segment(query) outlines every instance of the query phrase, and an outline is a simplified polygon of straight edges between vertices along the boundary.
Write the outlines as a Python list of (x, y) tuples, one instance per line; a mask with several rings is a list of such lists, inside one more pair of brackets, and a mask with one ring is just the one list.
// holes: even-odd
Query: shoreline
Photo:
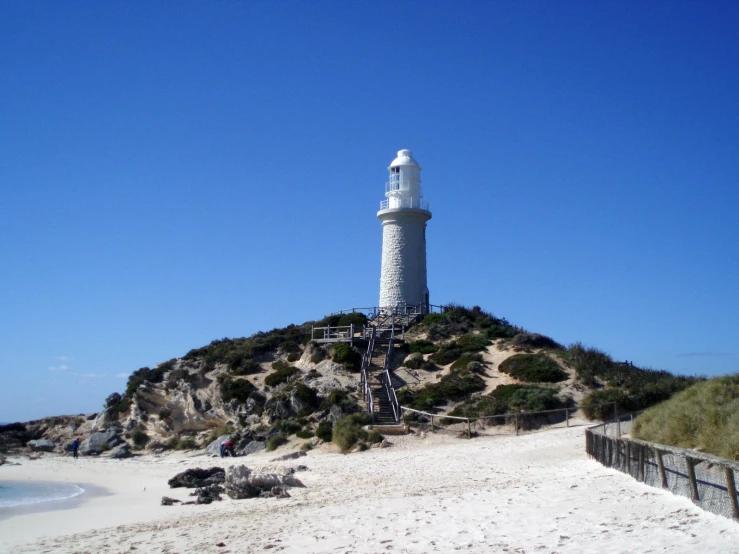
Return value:
[[(17, 516), (43, 512), (75, 509), (83, 503), (97, 497), (110, 495), (112, 494), (108, 489), (88, 483), (79, 482), (71, 483), (82, 489), (82, 492), (70, 497), (59, 499), (51, 499), (27, 504), (23, 504), (11, 506), (0, 506), (0, 521), (6, 520)], [(5, 479), (6, 482), (26, 482), (29, 480), (13, 479)], [(51, 480), (47, 481), (33, 481), (36, 482), (42, 482), (67, 483), (66, 481)]]
[[(45, 477), (52, 471), (64, 481), (83, 474), (90, 478), (79, 480), (109, 489), (110, 495), (92, 498), (70, 509), (21, 515), (0, 521), (0, 550), (21, 554), (43, 551), (112, 554), (135, 549), (151, 552), (194, 552), (205, 553), (272, 550), (298, 553), (339, 551), (369, 554), (390, 549), (412, 553), (525, 551), (568, 552), (612, 552), (647, 551), (736, 553), (739, 542), (739, 523), (703, 511), (686, 499), (645, 485), (589, 459), (585, 453), (583, 427), (554, 429), (524, 435), (463, 439), (442, 435), (388, 437), (393, 446), (344, 456), (327, 444), (296, 460), (277, 462), (272, 460), (290, 451), (289, 447), (238, 458), (216, 458), (178, 453), (143, 456), (126, 460), (87, 459), (73, 464), (70, 459), (50, 457), (7, 468), (18, 475)], [(290, 498), (228, 499), (208, 505), (159, 506), (162, 495), (186, 500), (192, 489), (169, 489), (166, 480), (187, 468), (242, 465), (258, 470), (277, 472), (304, 464), (308, 469), (295, 474), (306, 486), (289, 490)]]

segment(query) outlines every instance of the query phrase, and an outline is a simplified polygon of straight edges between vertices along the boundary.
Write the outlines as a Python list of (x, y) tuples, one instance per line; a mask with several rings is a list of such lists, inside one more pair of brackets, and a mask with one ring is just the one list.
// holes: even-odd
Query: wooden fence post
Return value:
[(654, 449), (657, 460), (658, 467), (661, 479), (662, 488), (668, 488), (667, 479), (663, 461), (663, 455), (660, 449)]
[(627, 469), (629, 475), (631, 475), (631, 464), (632, 460), (631, 451), (631, 441), (627, 441), (626, 444)]
[(733, 469), (729, 467), (724, 467), (725, 471), (726, 481), (728, 492), (732, 507), (733, 515), (735, 519), (739, 519), (739, 503), (737, 499), (736, 485), (734, 477)]
[(566, 421), (566, 426), (569, 427), (569, 409), (567, 408), (565, 409)]
[(468, 439), (471, 439), (471, 424), (470, 419), (467, 419), (467, 425), (468, 435)]
[(431, 430), (433, 434), (435, 432), (434, 427), (434, 417), (435, 416), (431, 415)]
[(515, 419), (515, 424), (516, 436), (520, 435), (519, 434), (518, 421), (518, 414), (516, 414)]
[(699, 497), (697, 485), (697, 481), (695, 473), (694, 460), (686, 456), (686, 460), (688, 475), (690, 483), (691, 491), (691, 498), (694, 502), (699, 500)]
[(639, 465), (638, 472), (639, 470), (640, 479), (643, 483), (645, 480), (645, 462), (644, 447), (640, 445), (639, 452)]

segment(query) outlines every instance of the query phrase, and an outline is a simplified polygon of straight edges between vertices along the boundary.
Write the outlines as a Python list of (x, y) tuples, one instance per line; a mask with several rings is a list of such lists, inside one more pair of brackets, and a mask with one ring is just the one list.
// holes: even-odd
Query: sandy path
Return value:
[[(308, 465), (309, 471), (297, 474), (308, 488), (291, 490), (292, 499), (229, 500), (208, 506), (159, 507), (157, 502), (162, 494), (183, 498), (187, 495), (176, 490), (169, 491), (160, 482), (185, 467), (212, 465), (206, 458), (185, 459), (175, 456), (133, 461), (123, 466), (111, 460), (86, 460), (92, 466), (106, 466), (104, 472), (125, 482), (134, 472), (149, 482), (152, 489), (91, 500), (72, 510), (19, 516), (0, 521), (0, 547), (13, 552), (87, 552), (94, 553), (153, 552), (157, 553), (282, 551), (287, 552), (585, 552), (739, 552), (739, 523), (701, 511), (686, 499), (650, 488), (588, 459), (584, 453), (583, 427), (553, 430), (517, 437), (480, 438), (469, 441), (441, 435), (393, 438), (394, 447), (345, 456), (328, 452), (313, 452), (297, 461), (268, 464), (274, 453), (245, 458), (249, 465)], [(67, 460), (50, 459), (24, 464), (28, 472), (54, 466), (62, 476), (68, 468)], [(109, 517), (101, 519), (101, 506), (114, 511), (119, 524), (111, 528)], [(38, 538), (46, 523), (52, 529), (45, 538)], [(86, 521), (87, 529), (80, 529), (79, 521)]]

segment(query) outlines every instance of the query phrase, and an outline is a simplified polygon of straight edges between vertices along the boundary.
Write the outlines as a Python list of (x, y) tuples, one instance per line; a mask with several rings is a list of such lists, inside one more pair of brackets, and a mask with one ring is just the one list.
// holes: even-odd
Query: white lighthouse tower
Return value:
[(380, 210), (376, 215), (382, 221), (383, 237), (379, 307), (388, 310), (401, 310), (413, 306), (427, 312), (429, 305), (429, 291), (427, 285), (426, 250), (426, 223), (431, 217), (428, 203), (424, 201), (422, 196), (420, 174), (421, 168), (413, 158), (410, 150), (404, 149), (399, 151), (389, 167), (389, 180), (386, 184), (385, 200), (381, 202)]

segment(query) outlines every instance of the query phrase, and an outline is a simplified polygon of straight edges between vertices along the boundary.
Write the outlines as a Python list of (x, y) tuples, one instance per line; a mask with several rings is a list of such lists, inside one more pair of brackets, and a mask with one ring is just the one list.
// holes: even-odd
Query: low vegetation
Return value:
[(636, 418), (631, 434), (636, 438), (683, 448), (696, 449), (732, 460), (739, 461), (739, 373), (731, 376), (720, 377), (697, 383), (678, 393), (672, 398), (646, 411)]
[(417, 390), (402, 389), (396, 393), (399, 403), (417, 410), (426, 411), (445, 404), (452, 400), (459, 400), (472, 393), (485, 389), (485, 382), (479, 375), (466, 369), (454, 370), (441, 378), (438, 382), (429, 384)]
[[(468, 399), (453, 410), (449, 415), (473, 418), (483, 416), (493, 416), (516, 412), (531, 412), (551, 410), (573, 406), (572, 398), (560, 398), (556, 389), (539, 387), (529, 385), (511, 384), (509, 385), (500, 385), (489, 394)], [(497, 423), (504, 423), (500, 419)]]
[(412, 354), (405, 359), (403, 363), (403, 366), (410, 369), (414, 369), (433, 370), (438, 369), (436, 365), (432, 362), (424, 359), (423, 354), (417, 352), (417, 353)]
[(470, 309), (462, 306), (452, 304), (447, 306), (444, 312), (427, 315), (422, 322), (430, 340), (437, 340), (472, 332), (476, 330), (484, 334), (487, 339), (503, 338), (510, 339), (523, 330), (510, 324), (507, 320), (498, 318), (476, 306)]
[(545, 354), (517, 354), (508, 358), (501, 363), (499, 367), (500, 371), (508, 374), (521, 381), (537, 383), (554, 383), (566, 380), (568, 376), (554, 360)]
[(626, 362), (615, 362), (607, 354), (594, 348), (589, 348), (577, 343), (567, 348), (566, 357), (571, 365), (576, 369), (578, 377), (587, 387), (598, 387), (583, 398), (581, 406), (587, 417), (593, 419), (611, 419), (614, 415), (613, 407), (603, 403), (616, 402), (619, 413), (635, 411), (647, 408), (666, 400), (675, 394), (702, 380), (701, 378), (674, 375), (668, 372), (640, 368)]
[(275, 386), (287, 382), (292, 377), (299, 373), (301, 371), (281, 360), (273, 362), (272, 367), (275, 371), (265, 377), (265, 385), (270, 386)]
[(362, 355), (353, 347), (347, 343), (337, 343), (333, 345), (333, 356), (332, 358), (334, 362), (342, 364), (347, 371), (357, 372), (361, 370)]
[(265, 449), (268, 452), (273, 451), (282, 445), (286, 444), (288, 441), (287, 437), (281, 434), (279, 434), (270, 438), (267, 442)]
[(358, 443), (367, 441), (369, 437), (369, 433), (362, 427), (371, 423), (371, 416), (367, 413), (355, 413), (340, 419), (333, 425), (332, 441), (345, 453), (351, 450)]
[(221, 395), (223, 402), (229, 402), (232, 400), (236, 400), (243, 403), (247, 400), (252, 393), (256, 393), (257, 391), (256, 387), (247, 380), (243, 378), (237, 379), (232, 378), (226, 375), (219, 376), (219, 381), (221, 389)]

